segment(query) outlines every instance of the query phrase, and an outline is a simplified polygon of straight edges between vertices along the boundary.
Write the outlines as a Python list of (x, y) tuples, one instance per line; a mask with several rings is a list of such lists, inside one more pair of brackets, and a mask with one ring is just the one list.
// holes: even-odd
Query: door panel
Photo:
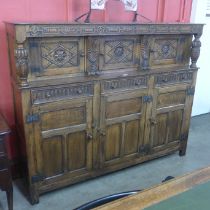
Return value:
[(36, 148), (37, 168), (37, 173), (42, 175), (47, 178), (52, 178), (58, 174), (63, 175), (75, 173), (78, 174), (88, 173), (92, 168), (92, 97), (88, 98), (84, 98), (66, 101), (62, 103), (60, 102), (44, 104), (39, 106), (34, 107), (34, 112), (39, 113), (40, 122), (34, 123)]
[(124, 154), (127, 155), (133, 154), (138, 152), (138, 147), (139, 131), (139, 120), (133, 120), (135, 121), (130, 121), (126, 123), (125, 127), (125, 131), (124, 150)]
[(81, 132), (70, 133), (67, 137), (67, 159), (68, 171), (73, 171), (79, 169), (85, 168), (86, 166), (87, 148), (86, 133), (83, 131)]
[(63, 137), (61, 136), (54, 136), (56, 137), (47, 138), (42, 141), (43, 159), (43, 170), (46, 177), (48, 177), (60, 174), (64, 173), (63, 172), (63, 158), (62, 145)]
[(121, 125), (119, 124), (113, 124), (115, 125), (108, 126), (107, 129), (107, 137), (105, 143), (105, 160), (108, 161), (118, 158), (119, 158), (120, 154), (120, 150), (121, 132)]

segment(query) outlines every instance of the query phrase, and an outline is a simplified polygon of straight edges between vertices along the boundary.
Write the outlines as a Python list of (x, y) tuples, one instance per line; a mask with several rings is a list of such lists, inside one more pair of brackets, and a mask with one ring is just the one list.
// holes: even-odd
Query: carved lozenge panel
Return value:
[(55, 68), (61, 68), (61, 67), (65, 68), (79, 65), (79, 49), (78, 42), (76, 41), (63, 42), (59, 41), (60, 42), (44, 42), (40, 44), (41, 52), (42, 66), (44, 69)]
[(80, 83), (72, 85), (66, 86), (49, 88), (37, 89), (31, 90), (31, 92), (32, 104), (36, 104), (54, 101), (61, 100), (83, 96), (92, 96), (93, 94), (93, 88), (94, 88), (92, 83), (84, 84), (78, 84)]

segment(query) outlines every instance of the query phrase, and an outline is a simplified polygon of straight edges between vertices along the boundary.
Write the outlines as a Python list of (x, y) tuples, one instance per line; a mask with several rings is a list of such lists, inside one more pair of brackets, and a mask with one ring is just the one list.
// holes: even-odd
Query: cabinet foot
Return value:
[(186, 152), (186, 149), (181, 149), (183, 150), (179, 150), (179, 156), (185, 156)]
[(6, 191), (7, 196), (8, 208), (9, 210), (13, 210), (13, 189), (11, 186), (11, 189)]
[(34, 189), (36, 187), (31, 187), (30, 190), (30, 196), (29, 200), (31, 204), (32, 205), (40, 203), (39, 202), (39, 196), (38, 192)]

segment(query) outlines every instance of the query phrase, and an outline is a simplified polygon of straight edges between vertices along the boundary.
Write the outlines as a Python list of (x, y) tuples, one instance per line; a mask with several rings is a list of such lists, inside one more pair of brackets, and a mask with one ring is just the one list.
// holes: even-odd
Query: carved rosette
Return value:
[(191, 52), (191, 63), (190, 67), (193, 68), (197, 68), (197, 65), (196, 64), (200, 54), (200, 50), (201, 44), (200, 40), (201, 34), (195, 34), (194, 37), (195, 37), (192, 43)]
[(18, 46), (18, 47), (15, 51), (16, 63), (16, 67), (17, 73), (20, 83), (21, 86), (26, 86), (28, 85), (27, 81), (28, 73), (28, 53), (26, 49), (21, 45), (22, 46)]
[(89, 38), (88, 40), (88, 44), (87, 59), (88, 63), (87, 61), (88, 67), (88, 75), (98, 75), (99, 73), (98, 67), (99, 53), (98, 47), (99, 43), (99, 40), (95, 39), (93, 39)]

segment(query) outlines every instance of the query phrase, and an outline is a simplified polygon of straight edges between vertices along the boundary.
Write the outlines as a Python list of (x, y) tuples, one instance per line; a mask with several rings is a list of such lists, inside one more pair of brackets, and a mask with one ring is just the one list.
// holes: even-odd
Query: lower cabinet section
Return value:
[(188, 84), (176, 85), (178, 84), (169, 85), (156, 86), (151, 92), (148, 88), (136, 88), (125, 90), (117, 90), (101, 92), (97, 92), (97, 87), (95, 87), (95, 95), (85, 96), (65, 100), (36, 104), (33, 107), (33, 114), (37, 116), (37, 120), (33, 122), (34, 142), (33, 146), (34, 150), (33, 159), (34, 173), (30, 176), (31, 186), (31, 193), (32, 203), (38, 202), (38, 198), (41, 193), (96, 176), (162, 156), (170, 153), (179, 150), (181, 155), (185, 155), (188, 130), (191, 110), (189, 108), (192, 104), (192, 88)]

